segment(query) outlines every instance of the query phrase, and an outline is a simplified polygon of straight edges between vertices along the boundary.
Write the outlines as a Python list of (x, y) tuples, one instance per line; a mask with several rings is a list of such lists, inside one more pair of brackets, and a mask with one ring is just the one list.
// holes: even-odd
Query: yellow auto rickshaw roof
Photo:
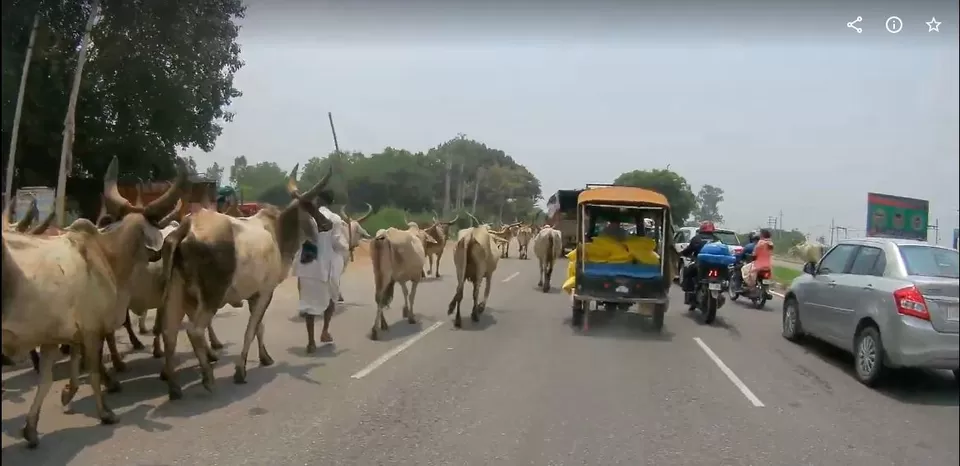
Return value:
[(614, 186), (612, 187), (607, 187), (586, 189), (579, 194), (578, 199), (578, 204), (610, 202), (613, 203), (639, 203), (669, 208), (670, 206), (666, 197), (657, 192), (641, 188), (620, 186)]

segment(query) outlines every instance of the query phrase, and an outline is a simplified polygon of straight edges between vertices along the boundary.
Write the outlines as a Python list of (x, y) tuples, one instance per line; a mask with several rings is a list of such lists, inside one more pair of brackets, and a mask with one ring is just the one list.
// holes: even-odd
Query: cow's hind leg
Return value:
[(259, 361), (262, 366), (269, 366), (274, 364), (274, 360), (269, 354), (266, 348), (264, 340), (264, 330), (263, 317), (272, 300), (273, 294), (273, 290), (268, 295), (258, 294), (252, 297), (250, 301), (258, 301), (263, 299), (267, 302), (263, 306), (263, 312), (260, 316), (256, 331), (256, 337), (258, 345), (258, 357)]
[[(483, 298), (477, 306), (479, 314), (482, 314), (485, 310), (487, 301), (489, 297), (491, 290), (492, 278), (492, 274), (488, 274), (487, 276), (483, 277), (484, 283), (484, 293)], [(476, 290), (475, 292), (475, 300), (476, 298)], [(478, 284), (479, 286), (479, 279)]]
[(186, 332), (193, 348), (201, 370), (202, 378), (202, 384), (207, 391), (212, 392), (214, 388), (214, 382), (213, 371), (209, 356), (211, 352), (207, 345), (205, 334), (211, 323), (212, 317), (214, 312), (207, 309), (200, 308), (195, 310), (189, 309), (185, 311), (191, 316), (190, 320), (190, 324), (186, 326)]
[(36, 448), (38, 444), (39, 440), (37, 428), (41, 407), (53, 384), (53, 368), (54, 364), (58, 358), (58, 346), (54, 344), (42, 345), (40, 349), (40, 359), (39, 363), (40, 375), (39, 388), (31, 405), (27, 414), (25, 426), (23, 427), (22, 434), (27, 443), (29, 448)]
[[(132, 327), (131, 318), (131, 311), (127, 309), (125, 320), (123, 325), (128, 335), (128, 339), (135, 350), (141, 350), (146, 349), (144, 345), (139, 339), (134, 331)], [(141, 320), (141, 328), (143, 328), (142, 319)]]
[(405, 297), (405, 301), (408, 303), (405, 308), (405, 316), (409, 324), (416, 324), (417, 322), (413, 309), (419, 281), (413, 281), (411, 286), (409, 295), (409, 299), (407, 299), (407, 293), (405, 285), (403, 283), (402, 285)]
[(146, 320), (146, 311), (144, 311), (143, 314), (138, 316), (138, 331), (140, 335), (147, 335), (151, 333), (147, 327)]
[(83, 350), (81, 345), (75, 344), (69, 360), (69, 381), (63, 388), (61, 392), (61, 403), (65, 409), (69, 408), (69, 405), (78, 390), (80, 382), (80, 373), (82, 362), (82, 358)]
[(177, 400), (182, 398), (182, 388), (177, 380), (176, 371), (176, 354), (177, 340), (179, 328), (184, 316), (185, 286), (183, 279), (179, 273), (174, 273), (168, 285), (167, 296), (163, 312), (157, 314), (163, 316), (163, 321), (159, 327), (162, 332), (164, 356), (164, 365), (160, 375), (161, 379), (166, 381), (168, 386), (168, 395), (170, 400)]
[(455, 328), (462, 328), (462, 323), (461, 319), (460, 306), (463, 296), (463, 291), (464, 286), (463, 282), (460, 282), (457, 288), (454, 296), (449, 304), (448, 309), (448, 315), (452, 314), (455, 308), (456, 312), (454, 320), (454, 324)]
[(543, 286), (544, 266), (542, 261), (538, 261), (538, 281), (537, 285), (538, 287), (542, 287)]
[[(272, 296), (272, 291), (268, 294), (258, 294), (248, 300), (250, 310), (250, 314), (244, 335), (243, 346), (238, 360), (235, 367), (234, 380), (235, 384), (242, 384), (246, 383), (246, 362), (254, 337), (258, 338), (261, 364), (266, 366), (274, 362), (267, 353), (262, 338), (263, 331), (262, 322), (265, 312)], [(268, 360), (269, 364), (265, 364)]]
[[(435, 278), (440, 278), (439, 267), (443, 253), (443, 249), (440, 249), (436, 254), (436, 261)], [(433, 267), (433, 262), (431, 258), (431, 268)], [(430, 257), (432, 258), (433, 256)]]
[(102, 371), (98, 369), (102, 366), (102, 361), (103, 343), (104, 339), (102, 334), (89, 332), (84, 334), (83, 339), (83, 347), (84, 355), (90, 368), (89, 374), (89, 382), (92, 389), (98, 415), (102, 424), (113, 424), (117, 422), (117, 416), (107, 407), (101, 384)]
[(545, 268), (544, 275), (542, 290), (545, 293), (549, 292), (552, 284), (550, 284), (552, 277), (554, 263), (554, 259), (552, 257), (551, 260), (547, 261)]
[(106, 342), (108, 350), (110, 354), (111, 361), (114, 368), (117, 372), (127, 372), (127, 367), (120, 354), (117, 347), (115, 335), (115, 331), (111, 331), (106, 334), (104, 338)]
[[(87, 369), (90, 371), (98, 370), (101, 375), (104, 387), (106, 387), (108, 393), (116, 393), (121, 391), (121, 387), (118, 381), (108, 372), (101, 354), (99, 365), (95, 366), (91, 366)], [(126, 365), (119, 356), (116, 347), (115, 332), (108, 332), (103, 340), (107, 343), (111, 356), (112, 363), (116, 372), (123, 372), (127, 370)], [(120, 365), (117, 365), (118, 361)]]
[[(209, 337), (210, 348), (214, 350), (219, 350), (224, 348), (224, 344), (220, 341), (215, 332), (212, 326), (212, 322), (207, 328), (208, 337)], [(219, 358), (211, 358), (211, 360), (215, 361)]]
[(479, 294), (479, 290), (481, 278), (472, 283), (473, 286), (472, 291), (473, 304), (471, 310), (471, 319), (474, 323), (479, 321), (479, 316), (482, 311), (480, 309)]

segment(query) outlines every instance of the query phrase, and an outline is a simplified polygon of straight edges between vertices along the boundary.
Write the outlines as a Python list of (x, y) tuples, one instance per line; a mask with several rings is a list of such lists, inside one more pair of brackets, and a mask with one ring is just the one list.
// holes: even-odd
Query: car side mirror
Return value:
[(803, 268), (803, 272), (811, 275), (815, 275), (816, 267), (816, 265), (812, 262), (808, 262), (804, 264)]

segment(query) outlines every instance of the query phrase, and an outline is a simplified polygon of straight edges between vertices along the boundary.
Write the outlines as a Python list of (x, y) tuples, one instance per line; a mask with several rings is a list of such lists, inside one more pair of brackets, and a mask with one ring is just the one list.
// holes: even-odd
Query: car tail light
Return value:
[(738, 255), (742, 253), (743, 249), (743, 247), (739, 246), (735, 246), (731, 249), (733, 249), (733, 253), (734, 255)]
[(924, 320), (930, 320), (930, 316), (926, 302), (923, 296), (915, 286), (908, 287), (896, 290), (893, 294), (898, 313)]
[(718, 273), (716, 269), (712, 269), (708, 271), (708, 277), (711, 278), (716, 278), (718, 275)]

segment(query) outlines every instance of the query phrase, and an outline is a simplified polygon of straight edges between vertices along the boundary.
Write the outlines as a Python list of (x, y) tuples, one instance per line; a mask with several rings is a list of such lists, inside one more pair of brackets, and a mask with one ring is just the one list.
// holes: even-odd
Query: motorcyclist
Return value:
[(693, 260), (691, 264), (684, 269), (681, 286), (684, 291), (692, 291), (692, 282), (697, 273), (696, 257), (705, 245), (712, 242), (719, 241), (719, 239), (715, 234), (715, 227), (712, 221), (702, 221), (695, 236), (691, 239), (689, 243), (680, 253), (681, 256), (689, 258)]
[(737, 258), (738, 262), (744, 263), (751, 259), (755, 248), (761, 237), (755, 231), (749, 232), (748, 242), (743, 248), (741, 252)]

